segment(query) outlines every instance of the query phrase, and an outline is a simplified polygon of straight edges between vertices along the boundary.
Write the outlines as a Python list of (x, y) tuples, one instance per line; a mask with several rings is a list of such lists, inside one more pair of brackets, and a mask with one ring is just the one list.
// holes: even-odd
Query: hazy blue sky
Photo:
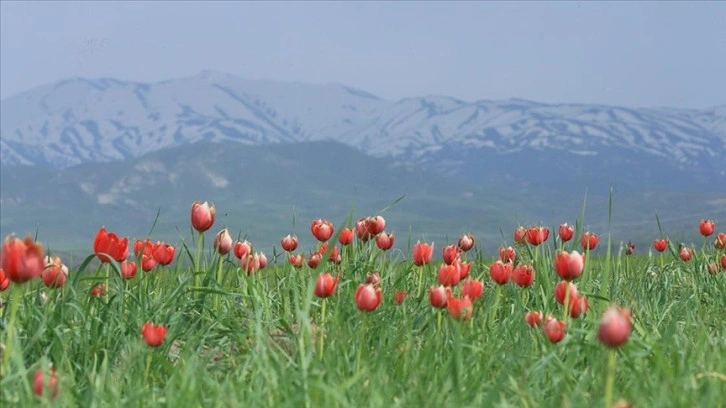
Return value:
[(488, 3), (466, 2), (343, 3), (323, 2), (239, 3), (145, 2), (123, 3), (101, 2), (0, 2), (0, 97), (4, 98), (42, 84), (76, 76), (91, 77), (108, 76), (126, 80), (153, 81), (192, 75), (206, 68), (247, 77), (319, 83), (339, 82), (391, 99), (432, 94), (448, 95), (468, 100), (518, 97), (547, 102), (590, 102), (636, 106), (704, 107), (726, 103), (726, 3), (625, 3)]

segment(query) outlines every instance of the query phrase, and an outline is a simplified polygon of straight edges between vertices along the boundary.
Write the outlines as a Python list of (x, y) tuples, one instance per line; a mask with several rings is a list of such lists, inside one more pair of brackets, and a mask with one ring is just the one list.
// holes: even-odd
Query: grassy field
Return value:
[[(554, 272), (553, 253), (561, 246), (555, 230), (542, 246), (516, 245), (518, 263), (532, 263), (536, 272), (534, 285), (524, 290), (512, 282), (499, 287), (490, 278), (489, 267), (498, 254), (479, 252), (477, 246), (460, 256), (473, 263), (469, 277), (485, 282), (484, 295), (474, 301), (470, 320), (454, 320), (445, 309), (432, 308), (427, 289), (438, 285), (437, 273), (441, 260), (419, 268), (412, 263), (411, 237), (398, 237), (393, 249), (383, 253), (372, 240), (343, 247), (340, 265), (323, 262), (315, 269), (291, 267), (285, 254), (265, 249), (270, 265), (248, 276), (233, 253), (220, 257), (213, 249), (214, 227), (205, 234), (205, 244), (197, 248), (195, 236), (177, 246), (174, 263), (122, 280), (117, 263), (101, 264), (93, 254), (78, 268), (71, 270), (66, 285), (49, 290), (39, 278), (24, 284), (12, 284), (0, 296), (4, 304), (2, 311), (3, 374), (0, 383), (0, 407), (52, 406), (289, 407), (417, 407), (422, 406), (503, 407), (566, 407), (609, 406), (662, 407), (724, 407), (726, 401), (726, 273), (708, 274), (706, 264), (720, 261), (711, 236), (687, 263), (680, 259), (673, 245), (661, 255), (648, 248), (637, 248), (633, 256), (610, 244), (604, 232), (597, 248), (587, 255), (583, 274), (573, 282), (589, 301), (589, 311), (578, 318), (570, 318), (552, 294), (559, 277)], [(613, 304), (631, 309), (633, 331), (627, 343), (611, 352), (597, 340), (598, 325), (604, 309)], [(356, 306), (355, 291), (373, 270), (379, 273), (383, 299), (375, 312), (361, 312)], [(566, 335), (560, 343), (551, 343), (540, 328), (527, 326), (523, 315), (533, 309), (566, 321)], [(46, 389), (43, 398), (33, 393), (34, 373), (51, 365), (57, 370), (57, 397)], [(318, 274), (326, 271), (341, 277), (333, 295), (323, 300), (313, 295)], [(146, 321), (164, 325), (169, 329), (160, 347), (149, 347), (140, 333)], [(88, 296), (92, 286), (106, 282), (108, 291), (101, 297)], [(396, 290), (408, 293), (400, 305), (393, 299)], [(577, 238), (565, 245), (567, 250), (580, 249)], [(435, 253), (439, 255), (446, 242), (435, 242)], [(301, 244), (314, 242), (313, 236), (300, 236)], [(455, 296), (460, 297), (461, 283), (452, 288)], [(605, 391), (612, 374), (612, 392)]]

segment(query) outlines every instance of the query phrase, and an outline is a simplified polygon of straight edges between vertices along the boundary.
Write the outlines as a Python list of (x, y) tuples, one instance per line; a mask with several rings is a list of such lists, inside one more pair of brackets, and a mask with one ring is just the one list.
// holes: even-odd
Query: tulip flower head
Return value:
[(500, 245), (499, 250), (499, 259), (503, 262), (514, 262), (516, 258), (516, 250), (512, 247), (510, 246), (506, 248)]
[(535, 273), (534, 269), (531, 263), (527, 264), (520, 264), (515, 267), (512, 271), (512, 281), (520, 287), (525, 288), (531, 286), (534, 281)]
[(201, 233), (202, 233), (210, 229), (214, 223), (216, 215), (216, 210), (214, 205), (207, 202), (202, 203), (198, 201), (192, 203), (191, 214), (191, 223), (194, 229)]
[(599, 235), (595, 234), (588, 231), (583, 234), (581, 238), (580, 244), (583, 250), (594, 250), (599, 242)]
[(707, 237), (713, 234), (715, 230), (715, 223), (713, 220), (707, 219), (703, 219), (702, 221), (701, 219), (699, 226), (699, 233), (705, 237)]
[(48, 255), (45, 260), (45, 268), (41, 274), (41, 278), (46, 286), (50, 288), (58, 288), (64, 285), (67, 279), (68, 273), (68, 267), (62, 263), (61, 259), (57, 256), (49, 257)]
[(430, 264), (434, 249), (434, 243), (429, 244), (427, 243), (421, 243), (420, 241), (415, 244), (413, 248), (412, 255), (413, 261), (416, 266), (421, 266), (425, 264)]
[(383, 231), (377, 235), (376, 242), (377, 247), (382, 250), (386, 251), (392, 248), (395, 239), (394, 234), (390, 233), (390, 234)]
[(121, 275), (123, 279), (132, 279), (136, 275), (137, 271), (137, 266), (135, 262), (126, 260), (121, 263), (120, 267)]
[(470, 298), (466, 296), (462, 298), (450, 297), (447, 301), (447, 309), (450, 315), (456, 320), (461, 320), (463, 321), (468, 320), (471, 318), (473, 311), (473, 306), (472, 302)]
[(554, 318), (548, 318), (543, 326), (543, 331), (548, 340), (553, 343), (558, 343), (564, 338), (566, 330), (566, 324), (564, 321), (560, 321)]
[(59, 386), (57, 380), (57, 372), (54, 368), (50, 368), (49, 372), (45, 373), (43, 369), (39, 369), (35, 371), (33, 383), (33, 392), (38, 396), (42, 397), (47, 392), (49, 392), (53, 398), (57, 397), (59, 390)]
[(483, 282), (478, 280), (474, 280), (470, 279), (463, 282), (461, 291), (462, 296), (467, 297), (473, 301), (482, 296), (483, 295), (484, 287)]
[(541, 226), (532, 226), (526, 230), (525, 238), (528, 243), (534, 246), (538, 246), (547, 240), (550, 232), (549, 228)]
[(451, 289), (442, 285), (437, 287), (431, 287), (429, 290), (429, 300), (431, 305), (436, 308), (446, 308), (448, 298), (451, 296)]
[(108, 263), (113, 259), (118, 262), (121, 262), (127, 258), (128, 254), (128, 238), (121, 239), (114, 233), (108, 233), (103, 226), (98, 232), (94, 241), (93, 248), (98, 258), (104, 263)]
[(460, 237), (457, 245), (460, 251), (465, 252), (467, 252), (472, 249), (475, 243), (475, 240), (473, 234), (469, 233), (465, 233), (460, 236)]
[(0, 292), (4, 291), (8, 288), (10, 284), (10, 280), (3, 268), (0, 268)]
[(538, 311), (528, 311), (527, 313), (526, 311), (524, 318), (526, 322), (530, 327), (534, 327), (538, 326), (542, 324), (543, 316), (542, 312)]
[(338, 281), (340, 277), (333, 278), (332, 274), (325, 272), (327, 273), (322, 273), (318, 276), (314, 292), (315, 296), (322, 298), (326, 298), (332, 296), (337, 286)]
[(23, 240), (8, 236), (4, 241), (0, 255), (0, 264), (7, 278), (14, 283), (23, 283), (35, 278), (41, 274), (45, 266), (44, 251), (43, 247), (39, 244), (35, 242), (28, 236)]
[(352, 244), (353, 239), (354, 235), (353, 230), (350, 228), (343, 228), (340, 232), (339, 236), (338, 237), (338, 242), (343, 246), (347, 246), (351, 244)]
[(328, 241), (334, 232), (334, 227), (331, 221), (321, 219), (317, 219), (312, 221), (311, 226), (311, 232), (314, 237), (320, 242), (324, 242)]
[(666, 249), (669, 243), (667, 239), (656, 239), (653, 244), (654, 248), (657, 252), (664, 252)]
[(401, 305), (405, 299), (407, 295), (407, 292), (402, 290), (396, 290), (394, 294), (394, 300), (397, 305)]
[(292, 252), (296, 250), (298, 246), (298, 239), (295, 235), (291, 235), (289, 234), (287, 235), (281, 239), (281, 248), (287, 252)]
[(159, 347), (163, 342), (165, 338), (167, 331), (167, 327), (163, 325), (157, 325), (151, 322), (147, 322), (142, 326), (141, 333), (144, 340), (146, 344), (152, 347)]
[(627, 342), (631, 332), (631, 319), (629, 310), (611, 306), (604, 313), (600, 321), (598, 332), (598, 337), (605, 346), (612, 348), (616, 348)]
[(382, 292), (380, 287), (376, 287), (371, 284), (360, 284), (355, 293), (355, 298), (356, 304), (359, 310), (367, 312), (373, 312), (379, 305), (382, 298)]
[(585, 256), (573, 250), (571, 253), (559, 250), (555, 252), (554, 261), (554, 267), (556, 272), (561, 278), (569, 281), (578, 278), (582, 273), (584, 268)]
[(502, 262), (500, 259), (490, 265), (490, 276), (495, 283), (499, 285), (504, 285), (510, 281), (512, 270), (512, 264), (508, 262), (506, 263)]
[(233, 248), (234, 241), (227, 228), (224, 228), (216, 234), (214, 241), (214, 247), (220, 255), (225, 255), (230, 252)]
[(566, 223), (560, 225), (558, 230), (558, 234), (562, 242), (567, 242), (571, 240), (574, 234), (574, 228)]

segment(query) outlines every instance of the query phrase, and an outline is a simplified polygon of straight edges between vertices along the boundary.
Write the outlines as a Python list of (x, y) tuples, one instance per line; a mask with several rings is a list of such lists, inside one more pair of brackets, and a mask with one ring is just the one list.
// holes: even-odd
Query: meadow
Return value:
[(503, 239), (500, 253), (482, 253), (474, 236), (458, 230), (452, 242), (426, 242), (410, 236), (389, 237), (385, 226), (397, 223), (377, 215), (335, 221), (312, 220), (310, 231), (282, 238), (278, 248), (258, 248), (243, 238), (234, 239), (224, 230), (217, 233), (213, 205), (194, 202), (189, 221), (180, 221), (179, 243), (155, 242), (153, 226), (148, 237), (125, 237), (112, 233), (124, 226), (109, 224), (88, 240), (89, 256), (70, 271), (61, 259), (52, 257), (51, 247), (38, 247), (33, 238), (7, 237), (3, 245), (0, 282), (2, 363), (0, 406), (338, 407), (412, 407), (427, 406), (496, 407), (724, 407), (726, 396), (726, 236), (707, 220), (693, 222), (705, 238), (694, 246), (670, 242), (664, 230), (648, 249), (613, 243), (606, 230), (583, 236), (584, 211), (572, 227), (524, 226)]

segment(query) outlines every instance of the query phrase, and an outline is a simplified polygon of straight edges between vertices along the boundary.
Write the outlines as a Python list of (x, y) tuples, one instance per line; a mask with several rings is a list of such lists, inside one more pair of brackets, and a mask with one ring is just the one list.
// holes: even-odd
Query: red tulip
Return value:
[(414, 245), (413, 250), (412, 258), (413, 258), (414, 265), (419, 266), (430, 263), (433, 253), (434, 247), (434, 243), (429, 244), (427, 243), (420, 243), (420, 241)]
[(541, 226), (533, 226), (526, 230), (525, 238), (527, 242), (532, 245), (537, 246), (541, 244), (547, 240), (550, 232), (549, 228)]
[(584, 296), (577, 295), (571, 297), (569, 301), (569, 313), (572, 318), (577, 318), (581, 315), (586, 314), (589, 306), (587, 298)]
[(4, 291), (8, 288), (10, 284), (10, 280), (8, 276), (5, 272), (3, 268), (0, 268), (0, 292)]
[(288, 258), (289, 263), (295, 268), (299, 269), (300, 268), (304, 265), (304, 260), (305, 262), (304, 255), (301, 253), (293, 255), (291, 254)]
[(331, 262), (335, 264), (340, 264), (342, 261), (342, 259), (339, 248), (336, 245), (331, 251), (327, 261)]
[(214, 205), (207, 202), (202, 203), (198, 201), (194, 201), (191, 210), (191, 223), (194, 229), (201, 233), (206, 231), (211, 228), (214, 223), (216, 214), (216, 210)]
[(261, 267), (259, 254), (249, 254), (240, 260), (240, 265), (242, 270), (246, 272), (248, 276), (258, 271)]
[(453, 286), (457, 285), (460, 279), (460, 271), (457, 265), (452, 265), (442, 264), (438, 271), (438, 280), (441, 285), (448, 286)]
[(574, 234), (574, 228), (566, 223), (560, 225), (558, 230), (558, 234), (562, 242), (567, 242), (572, 239), (572, 238)]
[(634, 253), (635, 248), (635, 244), (634, 244), (631, 242), (629, 242), (626, 249), (626, 255), (630, 255)]
[(358, 309), (362, 311), (371, 312), (375, 310), (380, 304), (382, 297), (382, 293), (381, 289), (370, 284), (360, 284), (355, 293), (355, 299)]
[(386, 224), (384, 217), (378, 215), (370, 218), (370, 222), (369, 229), (372, 234), (375, 235), (379, 234), (384, 231)]
[(557, 302), (564, 305), (566, 295), (566, 291), (567, 291), (569, 287), (570, 294), (568, 298), (573, 299), (578, 296), (578, 292), (577, 288), (574, 284), (564, 280), (556, 284), (554, 291), (554, 296)]
[(353, 239), (354, 235), (353, 234), (353, 230), (349, 228), (343, 228), (340, 232), (338, 239), (339, 242), (342, 246), (346, 246), (352, 244)]
[(598, 332), (598, 337), (605, 346), (612, 348), (616, 348), (627, 342), (631, 332), (631, 321), (629, 309), (621, 309), (611, 305), (604, 313), (600, 321)]
[(700, 233), (705, 237), (707, 237), (713, 234), (715, 230), (715, 224), (713, 220), (708, 220), (704, 219), (700, 221), (699, 228)]
[(169, 244), (161, 242), (156, 242), (153, 255), (154, 260), (159, 264), (163, 266), (169, 265), (173, 260), (175, 253), (175, 247)]
[(357, 221), (355, 225), (356, 234), (359, 240), (366, 242), (375, 235), (370, 231), (375, 228), (371, 226), (372, 222), (370, 217), (367, 218), (362, 218)]
[(500, 259), (491, 264), (490, 268), (490, 275), (493, 281), (499, 285), (503, 285), (509, 282), (511, 277), (512, 269), (512, 263), (503, 263)]
[(724, 269), (726, 269), (726, 254), (722, 255), (721, 254), (720, 263), (721, 267)]
[(118, 262), (121, 262), (127, 258), (128, 254), (128, 238), (121, 239), (114, 233), (107, 233), (105, 227), (102, 227), (98, 232), (94, 241), (93, 248), (97, 256), (102, 262), (106, 263), (110, 262), (112, 258)]
[(726, 249), (726, 233), (722, 232), (721, 232), (719, 233), (718, 233), (717, 237), (714, 242), (714, 247), (717, 249)]
[(503, 262), (513, 262), (516, 258), (516, 253), (515, 249), (510, 246), (506, 248), (500, 245), (499, 250), (499, 259)]
[(471, 318), (473, 311), (473, 307), (472, 302), (470, 298), (466, 296), (460, 299), (455, 297), (450, 297), (447, 301), (447, 309), (449, 313), (454, 319), (459, 320), (468, 320)]
[(156, 267), (157, 263), (157, 262), (154, 257), (149, 255), (143, 254), (142, 256), (141, 263), (142, 269), (144, 272), (148, 272), (152, 270)]
[(372, 271), (374, 272), (369, 273), (366, 278), (364, 282), (365, 284), (369, 284), (372, 285), (376, 287), (380, 285), (380, 276), (378, 272)]
[(44, 250), (42, 246), (34, 241), (28, 236), (23, 240), (8, 236), (4, 241), (0, 255), (0, 263), (4, 271), (7, 278), (14, 283), (22, 283), (33, 279), (41, 274), (45, 266), (44, 257)]
[(268, 260), (264, 252), (259, 252), (255, 255), (258, 257), (259, 261), (259, 269), (265, 269), (268, 263)]
[(451, 288), (442, 286), (436, 287), (431, 287), (429, 290), (429, 300), (431, 305), (436, 308), (443, 308), (447, 306), (447, 301), (451, 294)]
[(524, 317), (526, 322), (530, 327), (534, 327), (542, 324), (543, 315), (542, 312), (538, 311), (530, 311), (526, 313)]
[(167, 332), (167, 328), (163, 325), (157, 325), (151, 322), (147, 322), (142, 326), (141, 333), (146, 344), (152, 347), (156, 347), (160, 346), (163, 342)]
[(520, 264), (513, 269), (511, 278), (517, 285), (523, 288), (527, 288), (534, 282), (535, 272), (531, 264)]
[(526, 228), (522, 226), (518, 226), (515, 230), (513, 236), (515, 243), (520, 244), (524, 244), (527, 230)]
[(690, 260), (693, 254), (693, 249), (682, 246), (679, 251), (679, 256), (682, 260), (682, 261), (686, 262)]
[(316, 284), (314, 293), (316, 297), (325, 298), (330, 297), (334, 292), (337, 286), (338, 281), (339, 277), (334, 279), (331, 274), (327, 273), (322, 273), (318, 276)]
[(482, 282), (478, 280), (467, 280), (463, 282), (461, 292), (462, 296), (470, 298), (473, 301), (482, 296), (484, 290), (484, 286)]
[(560, 321), (554, 318), (548, 318), (544, 325), (543, 329), (545, 336), (553, 343), (558, 343), (564, 338), (565, 334), (566, 324), (564, 321)]
[(318, 266), (320, 262), (322, 257), (320, 253), (318, 252), (314, 252), (312, 253), (311, 253), (308, 259), (308, 264), (309, 268), (314, 269)]
[(394, 300), (397, 305), (401, 305), (406, 297), (407, 295), (406, 291), (401, 290), (397, 290), (394, 294)]
[(214, 247), (220, 255), (225, 255), (230, 252), (233, 248), (233, 239), (226, 227), (216, 234), (214, 241)]
[(37, 369), (34, 375), (33, 388), (33, 392), (38, 396), (42, 397), (46, 391), (50, 392), (53, 398), (57, 397), (59, 391), (59, 387), (57, 381), (57, 371), (51, 367), (49, 371), (50, 375), (46, 382), (45, 374), (43, 369)]
[(559, 250), (555, 252), (554, 265), (556, 273), (563, 279), (568, 280), (572, 280), (577, 278), (583, 273), (585, 257), (576, 251), (570, 253)]
[(146, 241), (136, 240), (134, 246), (134, 253), (135, 257), (139, 257), (142, 253), (153, 257), (154, 245), (153, 243), (148, 237)]
[(460, 250), (457, 246), (453, 245), (447, 245), (442, 248), (443, 258), (444, 262), (448, 265), (451, 265), (460, 260)]
[(666, 239), (655, 239), (653, 245), (655, 250), (659, 252), (664, 252), (668, 245), (668, 240)]
[(100, 297), (104, 296), (107, 292), (107, 288), (106, 284), (104, 284), (100, 283), (96, 285), (91, 289), (90, 294), (93, 297)]
[(57, 255), (52, 257), (46, 257), (45, 268), (41, 274), (41, 278), (46, 286), (50, 288), (59, 288), (65, 284), (68, 274), (68, 269)]
[(465, 233), (460, 236), (458, 243), (458, 248), (463, 252), (468, 252), (474, 246), (475, 242), (475, 240), (473, 234), (469, 233)]
[(283, 237), (281, 241), (281, 245), (282, 249), (288, 252), (291, 252), (296, 250), (298, 246), (298, 238), (294, 235), (292, 235), (288, 234), (287, 236)]
[(394, 234), (390, 233), (382, 232), (377, 235), (376, 242), (377, 247), (382, 250), (385, 251), (389, 250), (393, 245), (394, 243)]
[(591, 250), (595, 249), (599, 241), (599, 235), (595, 234), (588, 231), (588, 232), (583, 233), (580, 243), (581, 247), (585, 250)]
[(248, 255), (252, 252), (252, 244), (246, 240), (242, 242), (237, 241), (234, 245), (233, 250), (235, 255), (238, 259), (242, 259)]
[(137, 271), (137, 266), (135, 262), (126, 260), (121, 263), (120, 268), (122, 278), (126, 279), (130, 279), (134, 277), (136, 275)]
[(328, 241), (333, 234), (334, 230), (334, 226), (329, 220), (318, 219), (311, 222), (311, 233), (318, 241), (323, 242)]
[(456, 265), (458, 267), (459, 271), (459, 276), (460, 280), (462, 280), (468, 277), (472, 264), (472, 262), (457, 262)]

